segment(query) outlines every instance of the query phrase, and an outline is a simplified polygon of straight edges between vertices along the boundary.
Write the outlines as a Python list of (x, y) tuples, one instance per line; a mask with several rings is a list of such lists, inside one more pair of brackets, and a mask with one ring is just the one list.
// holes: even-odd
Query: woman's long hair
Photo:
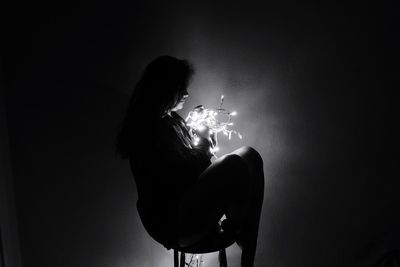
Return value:
[(131, 97), (126, 116), (122, 123), (120, 131), (117, 137), (117, 141), (116, 145), (118, 154), (123, 158), (128, 158), (133, 148), (135, 140), (139, 144), (142, 140), (137, 140), (143, 130), (143, 128), (150, 131), (152, 125), (169, 112), (176, 106), (185, 93), (194, 71), (190, 63), (186, 60), (179, 59), (169, 56), (160, 56), (154, 60), (146, 67), (142, 76), (136, 85), (133, 93)]

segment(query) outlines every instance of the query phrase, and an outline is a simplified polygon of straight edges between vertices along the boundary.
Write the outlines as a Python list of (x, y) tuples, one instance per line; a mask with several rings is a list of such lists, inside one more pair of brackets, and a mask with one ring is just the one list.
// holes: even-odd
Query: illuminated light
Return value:
[(193, 145), (197, 146), (199, 144), (200, 138), (196, 136), (195, 136), (193, 141)]
[(198, 131), (204, 131), (206, 128), (207, 127), (203, 125), (199, 125), (197, 128)]
[[(196, 132), (201, 132), (208, 128), (210, 135), (215, 134), (215, 144), (216, 142), (218, 133), (222, 132), (226, 136), (231, 140), (231, 135), (236, 134), (242, 140), (242, 135), (237, 131), (228, 129), (229, 126), (233, 126), (235, 124), (231, 120), (237, 113), (236, 111), (230, 112), (222, 108), (223, 103), (224, 99), (224, 95), (221, 95), (219, 107), (218, 109), (207, 109), (202, 105), (197, 106), (191, 111), (189, 113), (186, 119), (186, 123), (190, 130), (190, 132), (193, 138), (193, 143), (196, 147), (200, 140)], [(215, 152), (220, 151), (216, 143), (215, 146), (211, 148), (211, 152), (215, 156)], [(221, 117), (227, 118), (225, 121), (220, 120)], [(210, 136), (209, 141), (213, 141)], [(222, 115), (223, 116), (218, 117), (218, 115)]]

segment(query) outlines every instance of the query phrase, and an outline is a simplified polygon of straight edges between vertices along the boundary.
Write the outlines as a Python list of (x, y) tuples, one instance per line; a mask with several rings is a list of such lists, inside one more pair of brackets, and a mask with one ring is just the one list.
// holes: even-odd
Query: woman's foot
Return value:
[(247, 252), (245, 247), (243, 250), (242, 248), (242, 255), (240, 261), (240, 266), (245, 267), (254, 267), (254, 253), (248, 253), (248, 250)]
[(255, 256), (256, 248), (256, 241), (252, 240), (250, 236), (247, 235), (242, 233), (238, 233), (236, 240), (236, 242), (240, 248), (242, 252), (241, 257), (241, 266), (244, 267), (253, 267), (254, 265)]

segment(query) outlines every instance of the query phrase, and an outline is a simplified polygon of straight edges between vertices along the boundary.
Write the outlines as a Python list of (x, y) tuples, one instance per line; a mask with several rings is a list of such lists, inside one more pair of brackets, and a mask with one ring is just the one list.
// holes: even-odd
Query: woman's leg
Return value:
[(261, 157), (255, 150), (247, 147), (243, 147), (218, 159), (208, 168), (201, 175), (196, 186), (185, 193), (179, 210), (178, 223), (180, 242), (183, 246), (192, 244), (199, 240), (215, 226), (224, 213), (240, 233), (240, 244), (243, 250), (242, 257), (242, 266), (252, 266), (254, 259), (264, 188), (264, 180)]
[[(238, 212), (244, 210), (243, 204), (249, 197), (250, 192), (249, 173), (247, 167), (240, 156), (231, 154), (219, 158), (201, 174), (195, 186), (187, 191), (184, 195), (179, 208), (178, 221), (179, 240), (181, 246), (188, 246), (202, 239), (204, 235), (214, 228), (219, 220), (229, 207), (235, 207)], [(241, 220), (244, 214), (235, 213), (235, 219)]]
[[(264, 194), (264, 181), (263, 162), (261, 157), (257, 151), (250, 147), (243, 147), (231, 153), (241, 157), (246, 164), (248, 166), (252, 183), (251, 186), (251, 191), (252, 197), (250, 198), (250, 202), (247, 207), (248, 211), (244, 221), (239, 227), (240, 230), (238, 243), (242, 249), (242, 266), (253, 266), (256, 250), (258, 233)], [(229, 214), (229, 209), (227, 216), (229, 219), (232, 214)]]

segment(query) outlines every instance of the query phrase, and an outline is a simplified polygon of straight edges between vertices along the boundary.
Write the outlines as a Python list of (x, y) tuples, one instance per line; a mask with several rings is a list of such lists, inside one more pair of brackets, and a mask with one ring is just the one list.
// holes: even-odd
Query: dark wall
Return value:
[[(32, 3), (25, 7), (13, 6), (7, 38), (5, 71), (8, 124), (15, 182), (20, 236), (24, 266), (164, 266), (172, 264), (172, 256), (146, 234), (136, 212), (136, 188), (126, 162), (119, 160), (114, 153), (114, 138), (133, 87), (145, 65), (158, 55), (168, 54), (189, 59), (196, 68), (196, 75), (189, 90), (191, 96), (182, 114), (197, 104), (216, 106), (221, 93), (226, 96), (226, 108), (238, 110), (235, 127), (243, 133), (244, 140), (221, 141), (222, 154), (242, 145), (250, 145), (259, 150), (265, 161), (266, 187), (256, 266), (372, 266), (383, 253), (399, 247), (397, 181), (394, 173), (393, 142), (392, 84), (387, 66), (393, 44), (394, 5), (386, 1), (377, 6), (332, 1), (303, 3), (252, 1), (235, 2), (163, 3), (137, 1), (130, 3), (97, 3), (82, 2)], [(236, 265), (239, 261), (239, 248), (231, 247), (227, 256)], [(206, 266), (212, 266), (215, 255), (208, 255)]]
[(3, 47), (0, 46), (0, 123), (0, 267), (6, 267), (10, 266), (17, 267), (21, 266), (20, 258), (21, 259), (17, 224), (13, 177), (12, 175), (8, 132), (6, 111), (5, 104), (5, 92), (3, 72)]

